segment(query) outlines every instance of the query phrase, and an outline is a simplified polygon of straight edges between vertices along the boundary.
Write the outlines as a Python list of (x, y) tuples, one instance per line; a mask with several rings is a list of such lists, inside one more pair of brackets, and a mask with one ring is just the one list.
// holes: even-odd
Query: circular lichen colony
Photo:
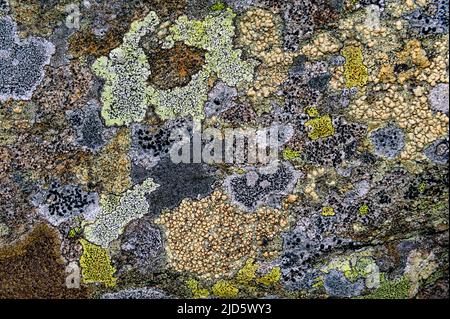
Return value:
[[(175, 270), (192, 272), (204, 278), (216, 279), (225, 276), (229, 276), (239, 269), (247, 256), (258, 256), (264, 247), (289, 225), (286, 215), (277, 210), (262, 208), (253, 214), (248, 214), (227, 202), (227, 196), (217, 190), (211, 196), (199, 201), (185, 201), (173, 211), (165, 213), (157, 219), (157, 223), (164, 226), (167, 237), (167, 244), (168, 262)], [(270, 251), (265, 254), (269, 256), (275, 255), (277, 251)]]

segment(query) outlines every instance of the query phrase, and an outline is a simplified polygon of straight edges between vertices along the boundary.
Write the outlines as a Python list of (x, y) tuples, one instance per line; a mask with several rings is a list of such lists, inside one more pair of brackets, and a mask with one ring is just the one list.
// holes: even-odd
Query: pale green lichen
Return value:
[(131, 221), (139, 218), (148, 213), (149, 205), (146, 199), (145, 195), (155, 190), (159, 185), (155, 184), (152, 179), (147, 179), (140, 185), (135, 186), (132, 190), (128, 190), (120, 199), (120, 203), (114, 211), (102, 210), (94, 223), (86, 225), (85, 230), (85, 238), (92, 242), (106, 248), (113, 240), (117, 239), (122, 232), (124, 227)]
[(391, 280), (386, 278), (385, 274), (381, 274), (381, 281), (380, 286), (371, 293), (361, 298), (368, 299), (408, 299), (409, 297), (410, 283), (407, 277), (403, 276), (397, 279)]
[(204, 20), (191, 20), (186, 16), (179, 17), (170, 29), (170, 35), (168, 41), (182, 41), (187, 45), (206, 50), (204, 67), (191, 81), (187, 86), (165, 91), (150, 87), (148, 89), (148, 94), (157, 114), (164, 119), (190, 115), (200, 119), (204, 118), (203, 107), (208, 98), (208, 80), (213, 74), (229, 86), (235, 86), (242, 82), (252, 82), (254, 69), (257, 64), (257, 61), (245, 61), (241, 59), (242, 51), (233, 48), (233, 37), (235, 33), (233, 22), (236, 14), (229, 8), (217, 14), (208, 15)]
[(233, 48), (233, 37), (235, 33), (233, 22), (236, 14), (229, 8), (208, 16), (203, 20), (190, 20), (185, 16), (181, 16), (170, 29), (170, 33), (161, 47), (168, 47), (176, 41), (181, 41), (188, 45), (207, 50), (205, 57), (206, 62), (202, 70), (193, 77), (188, 85), (168, 90), (162, 90), (148, 84), (147, 80), (151, 74), (147, 56), (139, 45), (140, 39), (146, 34), (154, 31), (160, 20), (153, 11), (143, 20), (133, 23), (130, 30), (125, 36), (122, 45), (112, 51), (108, 57), (101, 57), (93, 64), (93, 72), (106, 80), (102, 95), (103, 106), (102, 115), (108, 125), (126, 125), (144, 120), (148, 106), (153, 105), (155, 109), (155, 113), (163, 119), (188, 116), (200, 119), (204, 118), (203, 107), (208, 98), (208, 80), (213, 74), (229, 86), (235, 86), (239, 83), (252, 81), (256, 61), (247, 62), (241, 59), (242, 51)]
[(6, 224), (0, 223), (0, 237), (6, 236), (8, 235), (10, 231)]
[(371, 255), (372, 254), (370, 250), (364, 250), (362, 251), (356, 252), (349, 255), (340, 256), (332, 258), (327, 265), (321, 268), (321, 271), (327, 274), (332, 270), (337, 270), (342, 272), (349, 281), (354, 282), (360, 278), (365, 278), (366, 287), (371, 288), (378, 287), (380, 282), (379, 273), (379, 269)]
[(151, 12), (144, 20), (134, 22), (131, 26), (130, 31), (125, 35), (121, 46), (111, 51), (109, 58), (105, 57), (100, 57), (92, 66), (93, 72), (106, 80), (102, 95), (102, 99), (103, 105), (101, 114), (108, 126), (117, 125), (128, 125), (136, 121), (143, 121), (149, 103), (146, 88), (146, 82), (150, 74), (149, 66), (145, 53), (139, 46), (140, 38), (148, 32), (152, 32), (159, 23), (159, 19), (155, 13)]

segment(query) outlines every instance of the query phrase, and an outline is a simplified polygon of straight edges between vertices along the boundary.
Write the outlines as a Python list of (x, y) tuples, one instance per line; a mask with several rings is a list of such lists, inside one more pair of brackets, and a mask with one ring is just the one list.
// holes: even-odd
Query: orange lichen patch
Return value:
[(112, 21), (108, 21), (110, 26), (109, 30), (102, 36), (95, 35), (90, 26), (86, 27), (73, 35), (69, 41), (69, 52), (76, 58), (87, 55), (92, 55), (96, 57), (104, 56), (108, 55), (110, 51), (120, 45), (125, 34), (129, 29), (132, 22), (143, 18), (151, 11), (155, 11), (160, 18), (174, 18), (184, 13), (186, 5), (186, 0), (149, 0), (141, 2), (127, 1), (122, 0), (115, 10), (108, 7), (101, 7), (102, 4), (92, 4), (91, 10), (97, 12), (104, 12), (104, 14), (117, 17)]
[(96, 57), (104, 56), (108, 55), (113, 48), (118, 47), (121, 43), (123, 36), (127, 30), (124, 28), (115, 28), (108, 31), (105, 36), (101, 38), (95, 35), (91, 30), (87, 30), (80, 32), (76, 33), (70, 38), (69, 45), (69, 51), (73, 56), (77, 58), (81, 56), (88, 55), (92, 55)]
[(160, 50), (150, 56), (148, 60), (151, 68), (151, 74), (149, 80), (149, 82), (161, 89), (170, 89), (175, 87), (188, 85), (193, 75), (200, 71), (205, 61), (205, 51), (197, 48), (187, 46), (181, 42), (177, 42), (172, 49)]
[(130, 146), (130, 136), (128, 128), (125, 128), (120, 130), (117, 134), (99, 154), (98, 158), (94, 158), (90, 168), (90, 173), (91, 183), (96, 185), (104, 192), (116, 194), (120, 194), (131, 187), (131, 180), (130, 176), (131, 164), (130, 159), (127, 154)]
[(80, 289), (68, 289), (65, 285), (66, 274), (64, 264), (60, 252), (60, 241), (57, 232), (45, 224), (39, 224), (23, 239), (16, 244), (0, 248), (0, 298), (18, 298), (27, 299), (32, 298), (61, 299), (86, 298), (88, 295), (88, 290), (82, 286)]
[(414, 39), (407, 42), (402, 51), (395, 53), (395, 65), (388, 57), (386, 53), (380, 56), (384, 62), (383, 63), (379, 70), (378, 79), (383, 83), (395, 83), (397, 80), (399, 84), (403, 84), (406, 81), (417, 77), (421, 74), (422, 70), (428, 68), (431, 63), (428, 58), (424, 49), (423, 49), (420, 41)]

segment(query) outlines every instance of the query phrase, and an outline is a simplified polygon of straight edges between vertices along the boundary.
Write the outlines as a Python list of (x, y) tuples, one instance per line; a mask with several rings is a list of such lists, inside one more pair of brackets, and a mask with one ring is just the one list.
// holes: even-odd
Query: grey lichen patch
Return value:
[(403, 149), (405, 145), (405, 137), (403, 131), (399, 128), (391, 125), (386, 127), (379, 129), (375, 131), (370, 134), (370, 138), (373, 145), (375, 154), (386, 158), (391, 159), (395, 158)]
[(26, 39), (20, 39), (17, 33), (15, 21), (8, 17), (0, 17), (0, 103), (9, 99), (20, 100), (27, 100), (31, 99), (33, 93), (44, 77), (45, 73), (44, 67), (50, 63), (50, 59), (55, 51), (53, 44), (41, 38), (30, 37)]

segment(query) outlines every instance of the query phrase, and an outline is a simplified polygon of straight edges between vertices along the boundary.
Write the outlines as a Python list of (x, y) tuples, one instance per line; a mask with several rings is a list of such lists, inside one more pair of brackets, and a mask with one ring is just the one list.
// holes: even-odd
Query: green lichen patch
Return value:
[(305, 126), (309, 127), (311, 130), (308, 135), (311, 140), (316, 140), (320, 138), (326, 138), (334, 135), (334, 128), (331, 116), (329, 115), (325, 115), (320, 117), (314, 118), (310, 120), (305, 123)]
[(111, 260), (109, 254), (107, 250), (99, 246), (93, 244), (87, 241), (88, 240), (81, 239), (80, 242), (83, 248), (83, 253), (80, 259), (80, 264), (82, 268), (82, 276), (83, 282), (88, 283), (101, 283), (108, 287), (113, 287), (116, 285), (117, 279), (113, 276), (116, 270), (111, 264)]
[(358, 87), (362, 87), (366, 85), (368, 81), (368, 71), (367, 67), (363, 64), (363, 53), (361, 47), (357, 46), (347, 46), (342, 49), (341, 55), (346, 59), (344, 66), (344, 70), (345, 84), (347, 88)]

